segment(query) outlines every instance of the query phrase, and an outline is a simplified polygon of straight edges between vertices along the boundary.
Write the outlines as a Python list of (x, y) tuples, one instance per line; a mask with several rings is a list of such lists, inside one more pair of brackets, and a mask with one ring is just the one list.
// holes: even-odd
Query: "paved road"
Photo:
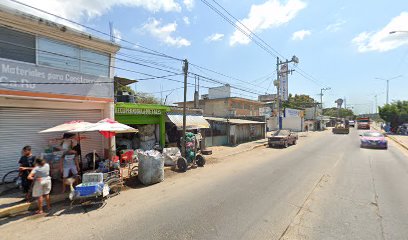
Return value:
[(2, 220), (0, 230), (3, 239), (24, 239), (28, 237), (42, 239), (217, 239), (400, 239), (408, 239), (408, 183), (408, 157), (397, 145), (390, 143), (389, 151), (364, 149), (360, 149), (357, 130), (353, 130), (350, 135), (332, 135), (329, 131), (300, 139), (298, 145), (285, 149), (275, 149), (261, 148), (228, 158), (221, 162), (174, 176), (159, 184), (145, 188), (139, 188), (124, 192), (120, 196), (110, 199), (104, 208), (93, 210), (59, 211), (47, 217)]

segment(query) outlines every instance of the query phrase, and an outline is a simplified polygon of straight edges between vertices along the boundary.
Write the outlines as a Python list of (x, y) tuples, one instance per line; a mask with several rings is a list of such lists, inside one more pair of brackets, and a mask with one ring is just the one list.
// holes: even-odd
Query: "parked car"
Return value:
[(282, 147), (286, 148), (290, 145), (295, 145), (298, 139), (298, 137), (297, 133), (295, 133), (289, 130), (277, 130), (272, 136), (268, 138), (268, 146), (271, 147)]
[(378, 132), (370, 131), (366, 132), (365, 132), (360, 135), (361, 137), (360, 139), (361, 143), (360, 147), (363, 148), (381, 148), (386, 149), (388, 148), (388, 144), (387, 140), (384, 135)]
[(355, 127), (355, 121), (353, 120), (349, 120), (349, 127)]

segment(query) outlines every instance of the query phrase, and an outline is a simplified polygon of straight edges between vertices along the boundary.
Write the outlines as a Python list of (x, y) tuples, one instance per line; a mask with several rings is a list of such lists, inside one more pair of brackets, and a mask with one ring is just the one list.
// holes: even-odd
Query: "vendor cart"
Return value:
[(200, 150), (197, 147), (195, 135), (192, 133), (186, 133), (185, 140), (186, 148), (186, 152), (184, 157), (179, 157), (177, 160), (177, 167), (180, 171), (185, 172), (186, 172), (189, 165), (202, 167), (205, 165), (206, 161)]
[(98, 204), (103, 204), (107, 198), (115, 196), (119, 194), (123, 186), (123, 181), (118, 170), (114, 170), (106, 173), (96, 172), (92, 172), (83, 174), (82, 179), (82, 183), (74, 187), (73, 187), (71, 183), (71, 191), (69, 195), (69, 199), (71, 200), (71, 208), (77, 206), (91, 205)]

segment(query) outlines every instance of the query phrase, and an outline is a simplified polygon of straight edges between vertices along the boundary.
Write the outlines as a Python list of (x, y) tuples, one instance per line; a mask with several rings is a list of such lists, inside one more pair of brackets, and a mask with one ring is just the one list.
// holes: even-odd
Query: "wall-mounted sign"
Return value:
[(284, 117), (303, 117), (303, 115), (304, 115), (302, 110), (299, 110), (295, 109), (285, 108), (284, 115)]
[(71, 95), (92, 97), (107, 98), (113, 99), (113, 79), (67, 71), (57, 69), (19, 62), (9, 61), (0, 59), (0, 89), (45, 93)]
[(131, 108), (115, 108), (115, 114), (119, 114), (134, 115), (160, 115), (162, 114), (162, 110), (156, 109), (149, 109)]

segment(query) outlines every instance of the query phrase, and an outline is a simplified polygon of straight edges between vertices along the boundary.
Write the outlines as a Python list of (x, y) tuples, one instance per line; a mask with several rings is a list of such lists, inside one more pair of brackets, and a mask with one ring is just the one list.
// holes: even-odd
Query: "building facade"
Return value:
[[(40, 134), (39, 131), (70, 121), (77, 120), (95, 122), (105, 118), (114, 118), (113, 89), (113, 61), (115, 53), (119, 50), (119, 46), (67, 27), (38, 17), (7, 8), (0, 8), (0, 146), (0, 179), (6, 172), (17, 169), (17, 162), (20, 156), (22, 147), (31, 144), (34, 155), (39, 156), (51, 145), (58, 145), (57, 139), (62, 137), (62, 133), (56, 133)], [(108, 143), (103, 139), (99, 133), (89, 133), (86, 140), (81, 142), (82, 155), (94, 151), (102, 156)]]
[[(204, 116), (225, 117), (224, 118), (232, 117), (249, 116), (259, 116), (259, 108), (263, 107), (264, 103), (257, 101), (252, 100), (238, 97), (229, 97), (227, 98), (207, 99), (203, 99), (199, 100), (199, 104), (198, 107), (203, 110)], [(185, 103), (188, 108), (194, 108), (194, 101), (190, 101)], [(177, 103), (179, 107), (183, 107), (183, 102)]]

